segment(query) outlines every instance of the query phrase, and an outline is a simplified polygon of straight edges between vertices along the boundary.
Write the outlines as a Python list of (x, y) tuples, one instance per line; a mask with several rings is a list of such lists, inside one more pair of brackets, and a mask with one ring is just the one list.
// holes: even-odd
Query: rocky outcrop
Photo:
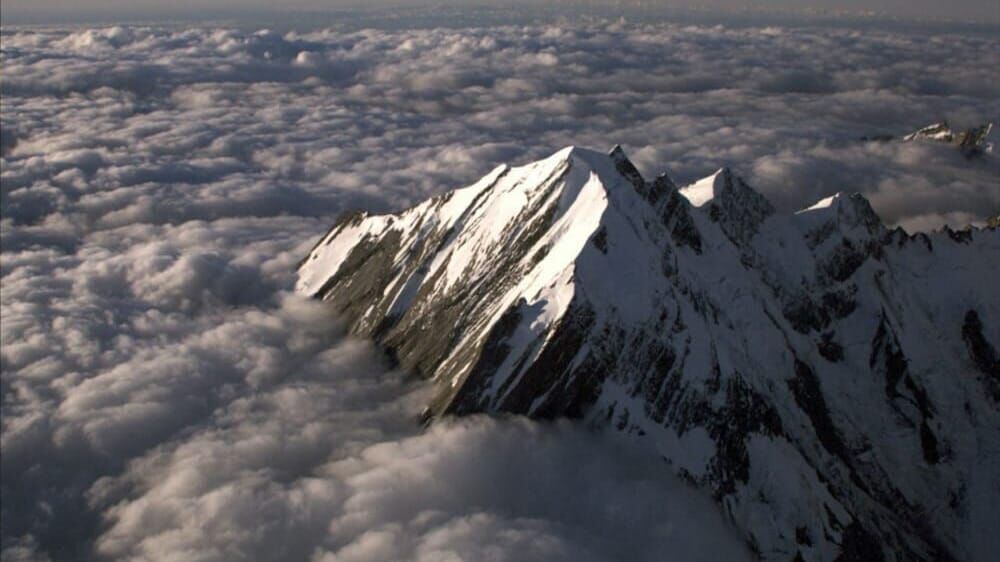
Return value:
[(903, 137), (902, 141), (927, 140), (951, 144), (959, 148), (966, 157), (973, 157), (993, 150), (993, 145), (989, 140), (992, 129), (992, 123), (988, 123), (962, 131), (953, 131), (947, 122), (941, 122), (924, 127)]

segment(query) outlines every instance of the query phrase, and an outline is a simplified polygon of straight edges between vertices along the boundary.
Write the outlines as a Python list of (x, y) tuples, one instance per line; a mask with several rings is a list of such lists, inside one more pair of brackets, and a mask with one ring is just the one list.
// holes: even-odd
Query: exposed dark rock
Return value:
[(857, 521), (853, 521), (843, 530), (841, 544), (841, 552), (834, 562), (883, 562), (885, 558), (881, 543), (875, 536), (865, 529)]
[(942, 229), (953, 241), (964, 244), (969, 243), (972, 239), (973, 234), (971, 229), (954, 230), (946, 225)]
[(938, 450), (938, 442), (933, 432), (930, 428), (925, 418), (920, 425), (920, 436), (922, 449), (925, 461), (930, 464), (937, 464), (940, 460), (940, 454)]
[(372, 300), (380, 300), (386, 286), (391, 281), (392, 257), (398, 251), (401, 236), (397, 233), (379, 241), (362, 240), (348, 255), (337, 274), (331, 277), (317, 292), (317, 297), (332, 302), (337, 310), (348, 318), (358, 318)]
[(853, 313), (856, 308), (857, 303), (854, 297), (857, 291), (856, 285), (843, 286), (838, 290), (827, 291), (822, 297), (822, 304), (824, 309), (830, 311), (830, 315), (836, 319), (844, 319)]
[(725, 234), (736, 245), (742, 247), (756, 234), (762, 222), (774, 212), (774, 208), (768, 200), (750, 187), (740, 178), (736, 176), (727, 168), (723, 168), (715, 179), (717, 194), (708, 205), (707, 209), (711, 220), (718, 223)]
[(690, 247), (695, 253), (700, 254), (702, 250), (702, 243), (700, 235), (691, 217), (687, 201), (678, 191), (672, 191), (665, 197), (660, 206), (660, 216), (663, 223), (671, 233), (674, 240), (680, 245)]
[(813, 544), (808, 528), (803, 526), (796, 527), (796, 542), (801, 545), (808, 546), (812, 546)]
[(848, 450), (843, 442), (830, 416), (819, 381), (811, 368), (803, 362), (795, 359), (795, 375), (787, 383), (792, 392), (796, 402), (811, 421), (820, 444), (831, 454), (850, 466), (852, 461)]
[(603, 253), (607, 254), (608, 246), (607, 229), (603, 227), (598, 230), (591, 240), (596, 247)]
[(828, 327), (830, 320), (829, 313), (822, 307), (817, 305), (806, 295), (800, 295), (788, 300), (782, 312), (785, 317), (796, 331), (803, 334), (807, 334), (814, 330), (821, 331)]
[[(600, 357), (592, 354), (586, 357), (579, 366), (573, 367), (571, 361), (580, 350), (594, 322), (593, 312), (584, 304), (574, 303), (536, 359), (530, 364), (507, 394), (497, 404), (498, 410), (516, 413), (531, 414), (543, 418), (551, 418), (563, 415), (570, 417), (580, 417), (588, 406), (596, 399), (598, 388), (611, 367)], [(547, 398), (533, 408), (536, 399), (547, 393)], [(462, 413), (456, 406), (455, 413)]]
[(618, 173), (630, 183), (644, 198), (648, 198), (648, 188), (646, 182), (632, 162), (628, 158), (620, 145), (616, 145), (611, 151), (609, 155), (613, 162)]
[(849, 240), (845, 238), (842, 242), (826, 260), (822, 263), (823, 274), (837, 281), (842, 282), (846, 280), (858, 270), (863, 264), (870, 254), (870, 250), (858, 247)]
[(872, 342), (869, 364), (873, 369), (880, 366), (885, 375), (885, 392), (887, 397), (891, 399), (899, 396), (897, 388), (899, 382), (907, 372), (907, 362), (890, 330), (887, 319), (883, 311), (875, 336)]
[(829, 333), (825, 333), (817, 344), (818, 352), (827, 360), (833, 362), (838, 362), (842, 360), (844, 356), (844, 351), (842, 346), (833, 339), (833, 334)]
[(986, 338), (983, 332), (983, 324), (976, 310), (968, 310), (965, 316), (962, 332), (962, 336), (967, 346), (971, 358), (976, 366), (986, 377), (985, 381), (987, 389), (996, 401), (1000, 402), (1000, 357), (995, 348)]

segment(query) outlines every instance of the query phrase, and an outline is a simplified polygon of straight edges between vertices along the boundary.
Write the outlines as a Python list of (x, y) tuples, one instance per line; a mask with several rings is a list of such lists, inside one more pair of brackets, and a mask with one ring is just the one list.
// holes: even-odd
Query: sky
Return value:
[(274, 3), (261, 0), (177, 0), (170, 2), (155, 0), (5, 0), (3, 17), (6, 23), (87, 20), (95, 19), (113, 21), (122, 19), (175, 18), (194, 20), (246, 16), (248, 11), (256, 12), (252, 17), (267, 19), (283, 18), (296, 11), (327, 12), (349, 9), (411, 8), (421, 5), (459, 7), (488, 7), (523, 14), (527, 5), (527, 12), (608, 12), (647, 16), (658, 14), (708, 13), (717, 16), (721, 12), (749, 15), (769, 14), (775, 16), (811, 16), (824, 15), (838, 17), (859, 15), (922, 20), (944, 20), (996, 24), (1000, 23), (1000, 4), (992, 0), (955, 0), (948, 2), (924, 0), (550, 0), (543, 2), (519, 0), (492, 1), (472, 0), (441, 0), (435, 1), (377, 0), (371, 3), (352, 0), (293, 0), (282, 2), (280, 10), (274, 10)]
[(996, 154), (968, 160), (951, 146), (935, 143), (865, 142), (862, 136), (905, 133), (942, 118), (962, 127), (1000, 118), (1000, 39), (996, 35), (831, 26), (686, 24), (578, 18), (510, 26), (475, 21), (440, 27), (400, 23), (373, 27), (357, 23), (328, 29), (267, 31), (263, 25), (78, 25), (2, 30), (0, 344), (2, 427), (0, 539), (4, 560), (168, 559), (231, 560), (381, 560), (390, 559), (603, 560), (668, 551), (688, 560), (744, 559), (746, 551), (710, 500), (669, 475), (659, 461), (619, 440), (575, 426), (491, 418), (447, 422), (424, 432), (416, 421), (426, 389), (393, 369), (369, 343), (350, 339), (324, 305), (292, 294), (296, 264), (341, 211), (394, 211), (473, 182), (502, 162), (525, 164), (573, 143), (605, 150), (620, 142), (648, 178), (664, 170), (684, 185), (727, 165), (787, 213), (839, 191), (861, 191), (886, 222), (914, 231), (979, 223), (1000, 212), (1000, 161)]

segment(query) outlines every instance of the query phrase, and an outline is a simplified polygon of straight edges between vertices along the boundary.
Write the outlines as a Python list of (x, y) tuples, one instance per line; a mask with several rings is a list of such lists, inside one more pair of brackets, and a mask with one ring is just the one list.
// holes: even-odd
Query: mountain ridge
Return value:
[(912, 235), (884, 226), (863, 196), (839, 193), (795, 214), (777, 214), (768, 201), (728, 169), (681, 188), (665, 174), (647, 182), (618, 145), (608, 154), (572, 146), (524, 167), (499, 166), (477, 183), (432, 199), (394, 215), (346, 217), (321, 239), (300, 266), (298, 292), (331, 302), (357, 334), (374, 338), (406, 368), (435, 381), (428, 416), (504, 411), (540, 418), (570, 416), (638, 436), (671, 463), (673, 470), (714, 495), (760, 557), (767, 560), (849, 560), (859, 553), (886, 560), (977, 559), (997, 542), (980, 529), (997, 520), (983, 502), (1000, 500), (988, 481), (1000, 473), (997, 403), (996, 345), (1000, 304), (988, 288), (989, 265), (1000, 263), (1000, 232), (986, 228)]

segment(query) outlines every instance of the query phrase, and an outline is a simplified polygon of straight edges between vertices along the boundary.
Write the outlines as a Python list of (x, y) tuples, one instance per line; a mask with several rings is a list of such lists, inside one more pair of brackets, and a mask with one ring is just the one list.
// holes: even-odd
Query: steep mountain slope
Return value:
[(862, 196), (839, 194), (793, 215), (777, 215), (768, 201), (726, 168), (681, 190), (665, 175), (647, 183), (618, 147), (608, 154), (570, 147), (532, 165), (497, 168), (476, 184), (430, 200), (394, 216), (346, 215), (321, 239), (300, 266), (298, 291), (333, 303), (358, 334), (373, 337), (405, 367), (435, 381), (437, 390), (427, 415), (510, 412), (539, 417), (573, 416), (633, 434), (660, 453), (677, 473), (711, 492), (764, 560), (984, 560), (999, 548), (1000, 458), (1000, 299), (992, 277), (1000, 263), (1000, 232), (992, 229), (914, 235), (886, 228)]

